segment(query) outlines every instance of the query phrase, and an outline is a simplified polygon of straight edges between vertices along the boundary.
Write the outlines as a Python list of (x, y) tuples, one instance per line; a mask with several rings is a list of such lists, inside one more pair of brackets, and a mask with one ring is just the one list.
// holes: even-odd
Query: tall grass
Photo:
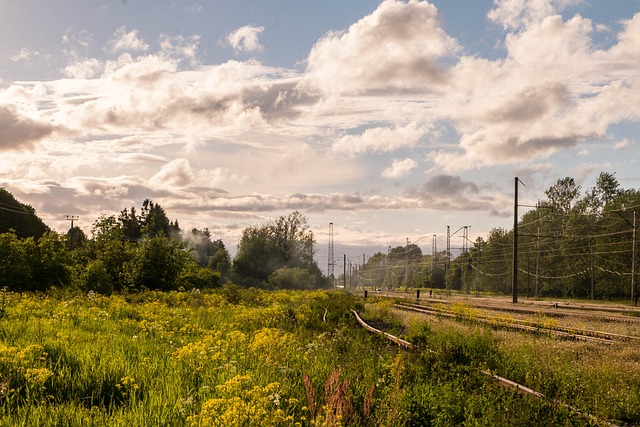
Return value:
[[(493, 369), (557, 398), (567, 398), (582, 408), (594, 409), (598, 415), (638, 422), (637, 391), (611, 393), (611, 399), (596, 386), (603, 383), (608, 388), (637, 386), (637, 370), (632, 370), (635, 379), (623, 379), (605, 369), (606, 363), (597, 361), (598, 352), (584, 347), (556, 361), (551, 350), (541, 347), (542, 339), (529, 346), (482, 328), (455, 327), (445, 321), (404, 323), (387, 305), (367, 308), (368, 316), (402, 333), (419, 348), (407, 353), (357, 327), (348, 309), (363, 307), (360, 299), (347, 294), (328, 292), (268, 292), (227, 287), (214, 292), (153, 292), (105, 297), (94, 294), (5, 294), (5, 315), (0, 320), (0, 425), (43, 426), (321, 426), (588, 425), (591, 421), (544, 400), (529, 399), (502, 388), (478, 372), (482, 368)], [(594, 371), (580, 371), (573, 357), (591, 363)], [(629, 348), (626, 369), (639, 360)]]

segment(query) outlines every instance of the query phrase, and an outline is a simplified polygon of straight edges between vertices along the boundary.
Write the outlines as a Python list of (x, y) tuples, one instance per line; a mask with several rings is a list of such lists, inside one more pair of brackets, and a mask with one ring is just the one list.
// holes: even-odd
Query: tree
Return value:
[(69, 243), (69, 248), (73, 250), (73, 249), (77, 249), (83, 246), (87, 240), (86, 234), (77, 226), (73, 226), (75, 227), (70, 228), (67, 234), (67, 239)]
[(318, 285), (322, 275), (313, 257), (315, 240), (306, 217), (297, 211), (285, 216), (281, 216), (276, 220), (260, 227), (252, 226), (246, 228), (243, 232), (233, 264), (234, 271), (242, 278), (262, 282), (266, 282), (270, 275), (277, 270), (284, 267), (295, 267), (307, 269), (316, 279)]
[(71, 260), (64, 239), (55, 232), (46, 232), (37, 243), (33, 237), (21, 239), (14, 233), (0, 233), (0, 286), (13, 291), (44, 291), (53, 286), (61, 287), (70, 284), (70, 272)]
[(178, 289), (178, 279), (189, 262), (190, 256), (184, 244), (176, 240), (160, 235), (145, 240), (136, 247), (132, 258), (125, 265), (126, 270), (127, 282), (133, 289), (139, 290), (146, 289), (167, 291)]
[(142, 235), (148, 237), (155, 237), (163, 234), (169, 238), (177, 238), (180, 234), (180, 228), (177, 220), (171, 221), (168, 218), (164, 209), (159, 205), (148, 199), (143, 202), (140, 220)]
[(207, 227), (201, 230), (193, 228), (190, 233), (183, 234), (183, 239), (192, 251), (192, 255), (197, 262), (202, 266), (206, 266), (223, 274), (227, 273), (230, 267), (230, 256), (222, 240), (218, 239), (214, 241), (211, 240), (211, 234)]
[(566, 177), (562, 179), (558, 179), (555, 184), (545, 191), (545, 193), (549, 199), (553, 207), (560, 212), (567, 213), (569, 212), (574, 202), (578, 197), (580, 195), (581, 187), (576, 184), (574, 179), (570, 177)]
[(288, 289), (309, 290), (316, 287), (316, 279), (307, 269), (296, 267), (293, 268), (289, 267), (283, 267), (272, 273), (269, 277), (269, 284), (276, 289)]
[(0, 188), (0, 233), (6, 233), (13, 229), (18, 238), (33, 237), (38, 240), (49, 228), (37, 215), (34, 208), (29, 205), (23, 204), (16, 200), (14, 196), (4, 188)]

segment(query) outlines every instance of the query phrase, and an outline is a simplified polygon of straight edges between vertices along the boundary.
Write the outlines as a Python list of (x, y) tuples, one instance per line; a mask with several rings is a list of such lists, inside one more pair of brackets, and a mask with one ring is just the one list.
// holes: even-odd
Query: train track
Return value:
[(420, 305), (405, 303), (398, 303), (393, 306), (401, 310), (410, 311), (428, 315), (464, 320), (506, 329), (523, 331), (531, 333), (551, 335), (563, 339), (578, 340), (610, 344), (617, 342), (640, 342), (640, 337), (618, 334), (607, 332), (576, 328), (542, 323), (529, 320), (515, 319), (507, 319), (497, 316), (492, 316), (478, 313), (466, 314), (457, 312), (440, 307), (428, 308)]
[[(419, 302), (427, 304), (444, 304), (456, 302), (462, 302), (469, 306), (479, 308), (491, 310), (524, 314), (544, 314), (550, 317), (577, 317), (608, 322), (620, 322), (636, 324), (640, 324), (640, 310), (633, 308), (611, 307), (600, 304), (530, 301), (513, 305), (507, 305), (503, 303), (498, 303), (495, 299), (477, 298), (450, 298), (444, 299), (423, 297)], [(390, 298), (412, 299), (405, 293), (382, 293), (375, 296)]]
[[(530, 388), (516, 382), (500, 376), (487, 370), (479, 370), (483, 375), (495, 381), (503, 387), (512, 389), (521, 394), (528, 395), (541, 399), (546, 399), (545, 395)], [(409, 342), (393, 335), (375, 328), (367, 324), (359, 315), (355, 310), (351, 310), (360, 325), (371, 332), (385, 337), (391, 341), (407, 350), (413, 350), (413, 345)], [(593, 415), (580, 410), (572, 406), (554, 399), (550, 399), (553, 403), (566, 408), (578, 415), (588, 418), (597, 425), (605, 425), (608, 427), (620, 427), (608, 421), (599, 419)], [(426, 351), (436, 354), (435, 351), (428, 349)]]

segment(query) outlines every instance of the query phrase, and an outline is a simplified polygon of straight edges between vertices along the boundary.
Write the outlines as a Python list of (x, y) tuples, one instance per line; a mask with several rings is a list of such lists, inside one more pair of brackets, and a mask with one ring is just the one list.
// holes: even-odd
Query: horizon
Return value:
[[(234, 254), (242, 230), (297, 210), (307, 216), (319, 250), (327, 251), (329, 222), (336, 225), (333, 242), (353, 258), (422, 238), (429, 251), (428, 236), (436, 234), (441, 248), (447, 227), (469, 226), (469, 241), (486, 236), (493, 228), (513, 226), (513, 176), (523, 181), (522, 199), (533, 205), (556, 180), (569, 176), (586, 191), (600, 172), (613, 173), (622, 188), (640, 188), (637, 170), (640, 120), (640, 0), (609, 3), (592, 0), (442, 0), (328, 1), (316, 3), (238, 1), (209, 3), (70, 1), (63, 9), (53, 2), (4, 2), (0, 30), (0, 184), (21, 202), (32, 205), (48, 226), (61, 233), (70, 228), (66, 215), (77, 216), (76, 224), (87, 233), (101, 214), (112, 215), (151, 198), (185, 229), (206, 228)], [(326, 256), (317, 263), (326, 272)]]

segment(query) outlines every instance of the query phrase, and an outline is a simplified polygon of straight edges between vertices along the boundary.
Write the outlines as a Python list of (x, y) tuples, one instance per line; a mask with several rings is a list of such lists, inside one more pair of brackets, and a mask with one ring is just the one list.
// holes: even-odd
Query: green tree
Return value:
[(178, 279), (189, 262), (190, 256), (186, 249), (184, 244), (174, 239), (169, 239), (162, 234), (145, 240), (136, 247), (132, 258), (125, 265), (128, 284), (133, 288), (139, 290), (146, 289), (167, 291), (178, 289)]
[(0, 187), (0, 233), (6, 233), (13, 229), (18, 238), (32, 237), (39, 239), (49, 228), (37, 215), (34, 208), (29, 205), (20, 203), (10, 192), (5, 189)]
[(322, 275), (313, 257), (315, 240), (306, 217), (297, 211), (285, 216), (281, 216), (276, 220), (260, 227), (252, 226), (246, 228), (243, 232), (233, 264), (234, 272), (248, 282), (266, 282), (271, 274), (282, 267), (296, 267), (308, 270), (316, 279), (317, 286), (321, 283)]
[(163, 234), (170, 238), (178, 238), (180, 234), (180, 228), (177, 220), (171, 221), (168, 218), (164, 209), (159, 205), (148, 199), (143, 201), (140, 219), (142, 235), (148, 237), (155, 237)]
[(73, 226), (75, 227), (70, 228), (67, 234), (67, 240), (69, 243), (69, 249), (77, 249), (83, 246), (87, 240), (87, 237), (83, 230), (77, 226)]
[(569, 212), (573, 204), (580, 195), (581, 187), (575, 183), (574, 179), (570, 177), (567, 177), (557, 180), (555, 184), (545, 191), (546, 194), (552, 206), (558, 211), (565, 213)]
[(13, 291), (44, 291), (53, 286), (60, 287), (67, 286), (70, 282), (71, 260), (66, 246), (66, 242), (59, 234), (52, 232), (46, 232), (37, 243), (33, 237), (21, 239), (14, 233), (0, 233), (0, 286), (4, 286)]
[(193, 228), (190, 233), (184, 235), (183, 239), (192, 251), (192, 255), (199, 264), (210, 268), (223, 274), (227, 273), (230, 267), (230, 256), (222, 240), (218, 239), (214, 241), (211, 240), (211, 234), (208, 228), (201, 229)]
[(277, 270), (270, 275), (268, 282), (275, 289), (289, 289), (308, 290), (316, 288), (316, 279), (307, 269), (296, 267), (291, 268), (289, 267), (284, 267)]

